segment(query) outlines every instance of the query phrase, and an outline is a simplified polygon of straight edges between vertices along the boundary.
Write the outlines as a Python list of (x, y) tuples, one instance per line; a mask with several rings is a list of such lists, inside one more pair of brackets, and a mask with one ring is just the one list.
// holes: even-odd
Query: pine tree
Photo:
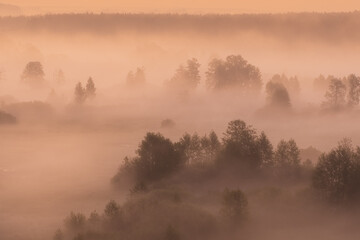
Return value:
[(96, 96), (96, 89), (93, 79), (90, 77), (87, 82), (85, 91), (86, 93), (86, 97), (88, 97), (90, 99), (94, 99)]

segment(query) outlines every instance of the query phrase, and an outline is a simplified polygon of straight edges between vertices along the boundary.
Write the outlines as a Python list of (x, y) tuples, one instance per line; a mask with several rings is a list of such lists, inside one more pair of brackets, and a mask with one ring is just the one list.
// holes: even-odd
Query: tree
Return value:
[(74, 233), (80, 232), (84, 228), (86, 220), (85, 216), (83, 214), (79, 213), (75, 214), (74, 212), (71, 212), (69, 216), (65, 219), (65, 224), (68, 229)]
[(274, 163), (274, 159), (273, 158), (274, 156), (273, 147), (271, 143), (264, 132), (261, 132), (257, 142), (258, 142), (260, 152), (260, 156), (262, 163), (262, 167), (266, 168), (273, 167)]
[(184, 154), (185, 162), (190, 165), (199, 165), (203, 166), (206, 163), (213, 163), (220, 149), (221, 145), (215, 132), (211, 131), (208, 137), (207, 135), (201, 137), (196, 133), (192, 135), (188, 134), (189, 133), (184, 134), (182, 138), (176, 144), (178, 147)]
[(271, 81), (267, 83), (266, 88), (268, 106), (273, 107), (279, 109), (288, 109), (291, 107), (290, 98), (287, 90), (283, 84), (281, 83)]
[(33, 87), (38, 87), (45, 83), (44, 77), (45, 75), (44, 73), (42, 64), (39, 62), (29, 62), (26, 66), (21, 76), (22, 81), (23, 81), (27, 84)]
[(203, 162), (204, 158), (202, 150), (201, 140), (198, 134), (196, 133), (191, 136), (191, 135), (187, 133), (180, 139), (178, 144), (184, 153), (187, 165), (188, 164), (198, 164)]
[(135, 182), (135, 186), (143, 185), (155, 181), (160, 180), (170, 175), (180, 169), (184, 162), (184, 154), (181, 148), (177, 147), (168, 139), (157, 133), (147, 133), (136, 152), (137, 156), (125, 162), (126, 166), (121, 168), (119, 173), (114, 178), (114, 182), (117, 179), (121, 179), (121, 175), (126, 175), (129, 173), (134, 175)]
[(119, 205), (113, 200), (111, 200), (106, 206), (104, 212), (106, 217), (110, 219), (112, 219), (117, 218), (120, 214), (121, 209)]
[(86, 98), (93, 99), (96, 97), (96, 89), (93, 79), (90, 77), (87, 82), (85, 92)]
[(75, 93), (74, 91), (75, 97), (75, 102), (79, 104), (81, 104), (85, 102), (87, 95), (86, 96), (86, 91), (82, 86), (81, 82), (78, 82), (75, 88)]
[(221, 148), (221, 144), (218, 138), (218, 137), (214, 131), (211, 131), (208, 137), (205, 135), (201, 140), (201, 145), (203, 149), (205, 159), (209, 162), (214, 162)]
[(208, 88), (214, 90), (227, 89), (234, 88), (238, 88), (244, 92), (258, 92), (261, 90), (262, 82), (260, 70), (256, 67), (250, 64), (244, 59), (239, 55), (231, 55), (227, 57), (225, 61), (220, 59), (215, 59), (210, 62), (206, 74), (206, 83)]
[(330, 84), (328, 90), (325, 95), (325, 99), (326, 99), (323, 103), (323, 107), (330, 110), (335, 110), (335, 111), (343, 109), (345, 105), (346, 87), (345, 85), (340, 79), (332, 78), (330, 82)]
[(169, 86), (174, 89), (179, 90), (192, 90), (196, 88), (200, 82), (200, 74), (199, 69), (200, 65), (197, 60), (197, 59), (193, 58), (188, 60), (186, 66), (180, 65), (176, 71), (175, 74), (168, 83)]
[(278, 83), (283, 85), (286, 89), (289, 92), (293, 95), (299, 95), (300, 91), (300, 84), (297, 77), (296, 76), (288, 78), (286, 75), (282, 74), (283, 75), (276, 74), (271, 78), (270, 82), (274, 83)]
[(328, 153), (320, 155), (319, 161), (315, 168), (313, 175), (312, 182), (313, 186), (321, 195), (325, 199), (330, 202), (339, 204), (353, 202), (359, 199), (360, 195), (360, 149), (358, 146), (355, 150), (350, 139), (345, 139), (340, 142), (336, 148), (333, 149)]
[(135, 75), (133, 71), (130, 71), (127, 76), (126, 80), (126, 84), (131, 87), (137, 87), (145, 84), (146, 81), (145, 72), (144, 68), (137, 68), (135, 72)]
[(246, 169), (253, 169), (251, 170), (259, 169), (262, 163), (261, 155), (258, 142), (258, 137), (255, 129), (250, 125), (249, 126), (243, 121), (239, 120), (235, 120), (230, 122), (226, 131), (224, 134), (223, 143), (223, 149), (220, 156), (219, 162), (226, 165), (229, 167), (238, 167)]
[(299, 174), (300, 166), (300, 151), (296, 143), (293, 139), (288, 140), (290, 141), (281, 140), (277, 146), (277, 148), (274, 155), (274, 162), (276, 171), (279, 176), (284, 177), (295, 177)]
[(348, 91), (347, 99), (348, 103), (348, 106), (351, 107), (351, 108), (356, 106), (359, 105), (360, 93), (360, 78), (352, 74), (347, 77)]
[(248, 213), (248, 202), (246, 197), (244, 193), (240, 190), (232, 190), (226, 189), (223, 194), (222, 200), (222, 204), (221, 213), (227, 220), (234, 224), (238, 224), (243, 222), (247, 217)]

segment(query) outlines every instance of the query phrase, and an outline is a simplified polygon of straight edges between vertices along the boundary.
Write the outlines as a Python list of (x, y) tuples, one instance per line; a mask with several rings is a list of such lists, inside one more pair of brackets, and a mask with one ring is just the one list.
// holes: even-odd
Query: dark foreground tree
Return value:
[(226, 60), (216, 59), (212, 60), (209, 64), (208, 70), (206, 73), (206, 83), (209, 89), (215, 90), (226, 89), (231, 89), (235, 88), (239, 89), (243, 92), (259, 92), (262, 86), (262, 82), (260, 70), (256, 67), (250, 64), (244, 59), (239, 55), (229, 55)]
[(284, 178), (291, 179), (299, 177), (300, 169), (300, 151), (296, 143), (293, 139), (289, 140), (290, 141), (281, 140), (277, 146), (277, 148), (274, 155), (274, 161), (276, 174), (280, 177)]
[(186, 165), (194, 165), (203, 166), (207, 164), (212, 164), (215, 160), (221, 147), (221, 144), (215, 132), (211, 131), (208, 137), (207, 135), (201, 137), (196, 133), (192, 135), (188, 134), (189, 133), (184, 134), (182, 138), (176, 144), (180, 150), (184, 153), (185, 161)]
[(247, 125), (244, 121), (239, 120), (235, 120), (230, 122), (226, 131), (224, 134), (223, 143), (223, 148), (219, 156), (218, 160), (220, 165), (234, 170), (257, 170), (261, 168), (265, 162), (272, 160), (269, 159), (272, 155), (271, 151), (272, 147), (264, 133), (259, 136), (256, 131), (251, 125)]
[(354, 149), (350, 140), (346, 139), (339, 143), (339, 145), (328, 153), (321, 155), (318, 163), (315, 169), (312, 180), (313, 186), (327, 201), (334, 203), (346, 203), (358, 201), (360, 196), (360, 148), (358, 147)]
[(136, 188), (144, 188), (147, 184), (161, 179), (170, 175), (180, 169), (184, 161), (184, 155), (181, 149), (175, 147), (175, 145), (168, 139), (157, 133), (147, 133), (136, 152), (137, 156), (131, 159), (127, 158), (127, 159), (113, 179), (113, 182), (116, 184), (123, 179), (125, 175), (133, 180)]

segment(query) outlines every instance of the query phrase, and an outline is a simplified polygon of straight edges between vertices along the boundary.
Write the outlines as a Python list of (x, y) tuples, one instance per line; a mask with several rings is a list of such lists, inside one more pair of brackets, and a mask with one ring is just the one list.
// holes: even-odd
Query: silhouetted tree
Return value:
[(347, 77), (348, 92), (347, 99), (349, 108), (350, 107), (354, 107), (358, 105), (359, 105), (360, 91), (360, 78), (352, 74)]
[(221, 144), (218, 138), (218, 137), (214, 131), (211, 131), (209, 135), (201, 138), (201, 145), (204, 152), (204, 157), (206, 160), (207, 161), (211, 163), (214, 162), (221, 148)]
[(226, 189), (223, 194), (221, 213), (227, 220), (233, 224), (238, 224), (243, 222), (247, 218), (248, 214), (248, 203), (247, 199), (245, 195), (242, 191), (238, 190), (232, 190)]
[(201, 139), (197, 133), (196, 133), (191, 136), (190, 134), (186, 133), (179, 141), (179, 143), (178, 143), (180, 147), (184, 153), (187, 165), (188, 164), (198, 164), (203, 162), (204, 160), (203, 151), (202, 153)]
[(333, 203), (348, 203), (359, 199), (360, 195), (360, 148), (358, 147), (354, 149), (349, 139), (345, 139), (339, 143), (339, 145), (328, 153), (322, 154), (316, 167), (314, 172), (312, 181), (314, 188), (320, 192), (325, 199)]
[(45, 83), (44, 77), (45, 75), (44, 73), (42, 64), (39, 62), (29, 62), (25, 67), (25, 68), (21, 76), (21, 79), (26, 83), (33, 87), (38, 87)]
[(197, 59), (193, 58), (188, 60), (186, 66), (180, 65), (175, 74), (168, 83), (169, 86), (177, 90), (191, 90), (196, 88), (200, 82), (200, 74), (199, 69), (200, 65), (197, 60)]
[(93, 79), (90, 77), (87, 82), (86, 86), (85, 91), (86, 98), (93, 99), (96, 97), (96, 89)]
[(79, 82), (78, 84), (77, 82), (77, 86), (76, 84), (74, 95), (75, 93), (75, 102), (79, 104), (81, 104), (85, 102), (86, 98), (87, 94), (86, 96), (86, 91), (82, 86), (81, 82)]
[(275, 169), (279, 177), (298, 177), (299, 172), (300, 168), (300, 151), (296, 143), (293, 139), (289, 140), (290, 141), (281, 140), (277, 146), (277, 148), (274, 155), (274, 159)]
[(245, 92), (258, 92), (261, 90), (262, 82), (260, 70), (256, 67), (250, 64), (239, 55), (229, 55), (226, 60), (216, 59), (212, 60), (209, 64), (208, 70), (206, 73), (206, 83), (209, 89), (214, 89), (216, 90), (221, 89), (238, 88)]
[(267, 83), (266, 88), (267, 96), (268, 106), (273, 107), (279, 109), (288, 109), (291, 107), (290, 98), (287, 90), (283, 84), (278, 82), (273, 82), (271, 81)]
[(334, 78), (330, 80), (330, 84), (328, 90), (325, 95), (325, 99), (326, 99), (323, 103), (323, 107), (327, 109), (334, 110), (339, 110), (343, 109), (345, 105), (346, 87), (344, 83), (339, 79)]
[(260, 157), (262, 160), (262, 167), (266, 168), (275, 166), (274, 165), (274, 155), (273, 146), (268, 138), (264, 132), (261, 132), (257, 142), (258, 142), (260, 153)]
[(123, 164), (127, 164), (121, 168), (119, 173), (114, 177), (113, 181), (116, 182), (117, 179), (121, 179), (121, 175), (130, 173), (134, 175), (134, 180), (136, 185), (149, 183), (153, 181), (159, 180), (170, 175), (180, 169), (183, 163), (184, 159), (184, 154), (181, 148), (175, 146), (169, 139), (165, 138), (160, 134), (151, 133), (147, 133), (144, 139), (139, 146), (136, 152), (137, 156), (131, 159)]
[(248, 169), (259, 169), (262, 164), (262, 155), (260, 149), (260, 145), (258, 141), (258, 137), (255, 129), (250, 125), (249, 126), (243, 121), (239, 120), (235, 120), (230, 122), (226, 131), (224, 134), (223, 143), (223, 149), (219, 157), (219, 163), (229, 167), (233, 168), (237, 166), (241, 168)]
[(206, 163), (213, 163), (220, 149), (221, 145), (215, 132), (212, 131), (209, 136), (205, 135), (206, 136), (201, 137), (196, 133), (192, 135), (187, 133), (183, 135), (183, 136), (176, 145), (179, 147), (184, 154), (186, 163), (192, 165), (196, 164), (197, 165), (203, 165)]

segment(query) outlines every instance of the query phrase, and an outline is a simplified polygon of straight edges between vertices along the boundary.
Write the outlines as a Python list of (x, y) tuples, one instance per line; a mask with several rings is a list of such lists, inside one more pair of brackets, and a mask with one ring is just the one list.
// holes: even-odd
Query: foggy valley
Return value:
[[(360, 219), (360, 126), (360, 77), (359, 12), (258, 14), (161, 14), (141, 13), (111, 14), (75, 13), (24, 15), (13, 5), (0, 7), (0, 45), (0, 240), (73, 240), (152, 239), (156, 240), (217, 239), (358, 239), (360, 231), (357, 225)], [(2, 13), (2, 9), (16, 12), (15, 16)]]

